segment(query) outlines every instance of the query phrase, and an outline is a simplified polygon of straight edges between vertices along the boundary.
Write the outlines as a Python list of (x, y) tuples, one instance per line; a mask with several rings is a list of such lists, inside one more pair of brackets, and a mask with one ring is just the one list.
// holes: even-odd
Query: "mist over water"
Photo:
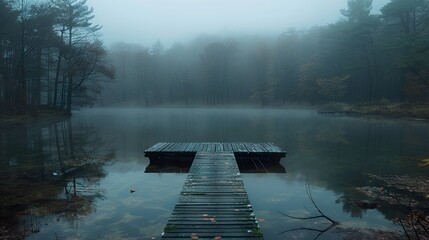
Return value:
[[(274, 164), (271, 172), (262, 164), (241, 172), (249, 199), (265, 239), (313, 239), (320, 233), (320, 239), (365, 239), (428, 238), (429, 192), (429, 81), (429, 0), (173, 0), (88, 0), (12, 1), (0, 0), (0, 239), (160, 239), (181, 192), (189, 166), (166, 163), (159, 167), (144, 156), (144, 151), (158, 142), (271, 142), (287, 151), (287, 157)], [(332, 219), (315, 217), (320, 213)]]
[[(429, 135), (429, 129), (426, 123), (403, 121), (319, 116), (316, 112), (303, 110), (261, 109), (188, 109), (176, 108), (130, 109), (94, 109), (76, 113), (70, 122), (36, 124), (2, 130), (2, 138), (10, 142), (23, 134), (30, 134), (28, 141), (38, 144), (40, 148), (22, 152), (22, 144), (12, 144), (1, 151), (10, 158), (2, 158), (1, 183), (14, 194), (9, 201), (2, 203), (6, 213), (15, 214), (23, 224), (21, 228), (28, 229), (31, 219), (39, 230), (28, 239), (46, 239), (54, 236), (77, 237), (84, 239), (103, 238), (158, 239), (163, 230), (182, 188), (186, 174), (172, 173), (144, 173), (149, 161), (144, 156), (144, 150), (158, 142), (230, 142), (234, 141), (253, 142), (273, 142), (288, 152), (287, 157), (280, 162), (288, 173), (243, 174), (244, 183), (266, 239), (281, 239), (294, 236), (313, 238), (312, 232), (277, 234), (290, 228), (306, 226), (307, 223), (289, 219), (278, 212), (300, 215), (316, 213), (305, 192), (305, 181), (309, 182), (314, 197), (319, 207), (332, 217), (341, 222), (343, 227), (354, 227), (386, 230), (399, 227), (390, 223), (397, 210), (393, 203), (381, 202), (381, 207), (373, 210), (364, 210), (352, 204), (369, 198), (361, 193), (361, 188), (377, 188), (381, 186), (376, 177), (394, 176), (407, 176), (418, 179), (426, 176), (418, 166), (420, 158), (429, 154), (426, 139)], [(56, 150), (59, 145), (61, 153), (70, 147), (69, 134), (71, 134), (76, 156), (84, 149), (87, 156), (96, 159), (113, 153), (114, 158), (107, 158), (101, 163), (76, 170), (74, 174), (53, 178), (59, 158)], [(21, 168), (32, 175), (33, 191), (50, 186), (58, 185), (57, 196), (42, 192), (33, 197), (17, 198), (20, 181), (29, 181), (25, 178), (11, 183), (7, 178)], [(63, 207), (59, 202), (63, 195), (64, 185), (73, 192), (73, 178), (78, 182), (77, 195), (86, 205), (74, 203), (73, 209)], [(21, 203), (32, 207), (28, 209), (16, 210), (14, 199), (21, 199)], [(342, 239), (341, 234), (335, 231), (324, 235), (325, 239)], [(27, 159), (26, 164), (12, 165), (6, 159), (21, 162), (21, 158)], [(57, 147), (54, 140), (56, 134), (62, 139)], [(39, 205), (39, 199), (45, 199), (46, 204)], [(55, 132), (55, 128), (67, 130)], [(41, 176), (35, 172), (45, 172)], [(81, 139), (93, 139), (88, 142)], [(136, 191), (130, 194), (130, 188)]]

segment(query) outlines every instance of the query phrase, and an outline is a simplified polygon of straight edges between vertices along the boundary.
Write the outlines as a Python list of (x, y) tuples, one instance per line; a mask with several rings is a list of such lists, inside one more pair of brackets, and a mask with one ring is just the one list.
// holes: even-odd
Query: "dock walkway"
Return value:
[(259, 228), (258, 222), (251, 205), (241, 177), (236, 158), (240, 154), (248, 155), (253, 154), (264, 156), (271, 154), (278, 156), (285, 156), (285, 152), (272, 144), (234, 143), (159, 143), (145, 151), (146, 155), (153, 158), (171, 154), (177, 157), (179, 153), (186, 154), (195, 154), (189, 172), (178, 201), (164, 230), (162, 239), (263, 239), (262, 233)]

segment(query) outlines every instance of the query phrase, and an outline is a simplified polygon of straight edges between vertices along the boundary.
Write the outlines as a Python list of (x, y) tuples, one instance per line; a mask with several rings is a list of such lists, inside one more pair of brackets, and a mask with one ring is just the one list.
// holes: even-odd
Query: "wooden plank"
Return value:
[(180, 149), (179, 148), (180, 152), (184, 153), (189, 152), (185, 150), (188, 148), (189, 144), (190, 143), (182, 143), (182, 145)]
[(257, 152), (262, 153), (266, 153), (267, 151), (262, 147), (260, 143), (252, 143), (253, 147), (256, 151)]
[(260, 146), (266, 150), (264, 151), (270, 152), (270, 150), (268, 150), (272, 147), (268, 146), (268, 144), (264, 143), (259, 143)]
[(271, 152), (275, 151), (272, 146), (266, 143), (260, 143), (261, 147), (263, 147), (267, 152)]
[(236, 150), (234, 152), (244, 153), (248, 153), (248, 151), (244, 144), (245, 143), (238, 142), (240, 143), (236, 143)]
[(215, 151), (218, 152), (223, 152), (224, 150), (223, 149), (223, 145), (221, 143), (217, 142), (213, 144), (215, 145)]
[(250, 154), (251, 153), (266, 153), (267, 151), (266, 149), (262, 147), (260, 143), (243, 143)]
[(175, 143), (168, 143), (159, 151), (162, 152), (168, 152), (168, 150), (169, 150), (172, 146), (173, 148)]
[(233, 151), (232, 148), (231, 143), (222, 143), (224, 151)]
[(214, 143), (208, 143), (208, 146), (206, 150), (208, 152), (214, 152), (216, 150), (215, 145)]
[(192, 152), (197, 152), (200, 146), (200, 143), (194, 143), (194, 149), (193, 147)]
[(189, 143), (181, 143), (179, 148), (178, 151), (181, 152), (185, 152), (185, 149), (188, 147)]
[[(250, 226), (241, 226), (226, 228), (220, 228), (222, 229), (216, 228), (209, 228), (201, 229), (201, 227), (183, 226), (183, 228), (182, 229), (181, 225), (176, 226), (176, 228), (177, 228), (175, 232), (178, 233), (186, 233), (190, 230), (188, 229), (199, 229), (200, 231), (202, 230), (206, 231), (203, 233), (207, 234), (211, 234), (215, 233), (219, 234), (226, 233), (230, 234), (233, 233), (239, 233), (243, 231), (244, 230), (248, 230)], [(222, 237), (226, 237), (225, 235)]]
[(159, 151), (163, 151), (166, 147), (170, 145), (170, 143), (166, 143), (157, 150)]
[(163, 146), (167, 144), (168, 143), (160, 142), (161, 143), (157, 143), (148, 149), (144, 151), (147, 152), (151, 152), (158, 151), (158, 149), (163, 147)]
[(203, 152), (197, 152), (181, 193), (177, 204), (169, 220), (164, 234), (162, 239), (179, 238), (189, 238), (193, 233), (200, 238), (205, 238), (212, 239), (218, 236), (223, 238), (242, 239), (262, 239), (262, 236), (253, 232), (259, 226), (250, 204), (248, 198), (234, 155), (232, 151), (225, 152), (225, 151), (214, 152), (219, 145), (223, 148), (223, 144), (217, 144), (207, 144), (203, 148), (209, 151)]
[[(234, 218), (224, 219), (216, 217), (215, 221), (205, 220), (202, 216), (202, 218), (189, 219), (185, 218), (170, 218), (169, 220), (169, 224), (177, 224), (202, 225), (200, 226), (209, 225), (239, 225), (243, 224), (247, 225), (250, 222), (256, 223), (254, 222), (258, 221), (254, 218), (242, 218), (236, 217)], [(209, 216), (208, 214), (207, 219)]]
[(169, 152), (177, 152), (177, 148), (179, 147), (180, 143), (175, 143), (169, 148)]
[(252, 216), (252, 215), (248, 213), (238, 214), (234, 214), (233, 212), (220, 214), (221, 213), (206, 213), (205, 212), (198, 214), (182, 213), (178, 213), (172, 214), (170, 219), (179, 219), (183, 218), (191, 220), (203, 220), (208, 217), (211, 216), (215, 216), (220, 219), (226, 219), (224, 220), (240, 218), (241, 219), (246, 219), (256, 220), (255, 216)]
[(164, 234), (162, 238), (165, 239), (187, 239), (187, 240), (191, 239), (192, 234), (196, 234), (194, 235), (198, 237), (194, 239), (214, 239), (214, 237), (219, 237), (216, 235), (221, 235), (221, 239), (250, 239), (248, 238), (255, 239), (260, 239), (260, 237), (254, 236), (250, 231), (249, 234), (246, 230), (246, 233), (226, 233), (222, 234), (221, 232), (205, 232), (186, 234), (188, 233), (172, 233), (168, 232)]
[(208, 147), (207, 143), (201, 143), (201, 146), (198, 151), (206, 151), (207, 149), (207, 145)]
[(248, 152), (257, 152), (256, 149), (255, 149), (253, 144), (251, 143), (243, 143), (246, 148)]
[(238, 150), (237, 143), (234, 142), (232, 143), (231, 144), (233, 152), (238, 152)]
[(279, 147), (272, 143), (266, 143), (272, 147), (272, 150), (269, 152), (280, 153), (284, 153), (284, 151), (282, 151)]
[(170, 148), (170, 152), (177, 152), (177, 150), (181, 143), (174, 143), (174, 145)]
[(203, 150), (204, 152), (208, 151), (209, 148), (211, 143), (207, 142), (203, 143), (204, 145), (204, 149)]
[(185, 152), (193, 152), (193, 148), (194, 149), (196, 144), (194, 143), (188, 143), (188, 145), (184, 151)]

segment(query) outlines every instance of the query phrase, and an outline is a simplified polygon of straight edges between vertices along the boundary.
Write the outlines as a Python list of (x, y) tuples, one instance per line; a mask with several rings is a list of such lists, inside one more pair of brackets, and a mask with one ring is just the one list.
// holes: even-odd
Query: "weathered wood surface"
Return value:
[(164, 143), (158, 143), (153, 146), (145, 151), (146, 154), (169, 153), (195, 153), (201, 151), (216, 152), (231, 151), (235, 153), (248, 154), (277, 154), (284, 155), (287, 153), (272, 143), (245, 143), (241, 142), (225, 143), (220, 142), (202, 143)]
[[(217, 151), (220, 149), (232, 149), (234, 145), (228, 145), (225, 147), (224, 143), (208, 144), (195, 144), (189, 148), (191, 143), (179, 149), (201, 149), (201, 151), (197, 152), (181, 193), (178, 201), (163, 234), (163, 239), (192, 239), (212, 239), (254, 239), (262, 239), (260, 232), (258, 223), (251, 206), (238, 168), (234, 154), (231, 150), (227, 151)], [(152, 151), (165, 149), (168, 145), (162, 144), (154, 146)]]
[[(256, 172), (269, 172), (266, 166), (276, 169), (276, 165), (280, 166), (279, 161), (287, 153), (271, 143), (218, 142), (200, 143), (170, 143), (164, 142), (156, 144), (145, 151), (145, 156), (149, 157), (154, 166), (151, 171), (156, 171), (156, 166), (161, 169), (166, 168), (166, 164), (174, 162), (178, 164), (180, 171), (187, 171), (183, 163), (192, 164), (178, 201), (163, 234), (163, 239), (263, 239), (244, 186), (237, 163), (238, 162), (243, 170), (256, 169)], [(278, 171), (284, 171), (284, 167), (280, 167)]]

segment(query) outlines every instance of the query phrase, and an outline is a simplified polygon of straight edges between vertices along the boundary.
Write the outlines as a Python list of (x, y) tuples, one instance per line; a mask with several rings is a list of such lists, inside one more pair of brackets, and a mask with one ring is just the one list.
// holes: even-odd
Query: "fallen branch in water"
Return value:
[(327, 227), (323, 229), (311, 228), (304, 227), (291, 229), (281, 232), (277, 235), (279, 235), (290, 232), (297, 231), (303, 231), (301, 230), (319, 232), (319, 234), (313, 239), (318, 239), (322, 234), (328, 231), (339, 224), (339, 222), (334, 220), (321, 211), (321, 210), (317, 205), (312, 195), (309, 183), (306, 180), (306, 192), (308, 197), (313, 205), (319, 213), (321, 215), (303, 217), (299, 217), (290, 215), (280, 212), (279, 213), (287, 217), (292, 219), (305, 220), (323, 218), (329, 221), (331, 224)]
[(418, 239), (416, 240), (425, 239), (429, 239), (429, 217), (422, 211), (416, 208), (413, 208), (411, 202), (412, 202), (412, 198), (410, 194), (408, 195), (409, 199), (408, 204), (404, 205), (397, 195), (393, 194), (390, 194), (397, 202), (400, 206), (407, 210), (408, 212), (405, 217), (405, 220), (398, 216), (395, 220), (402, 228), (405, 235), (407, 239)]

